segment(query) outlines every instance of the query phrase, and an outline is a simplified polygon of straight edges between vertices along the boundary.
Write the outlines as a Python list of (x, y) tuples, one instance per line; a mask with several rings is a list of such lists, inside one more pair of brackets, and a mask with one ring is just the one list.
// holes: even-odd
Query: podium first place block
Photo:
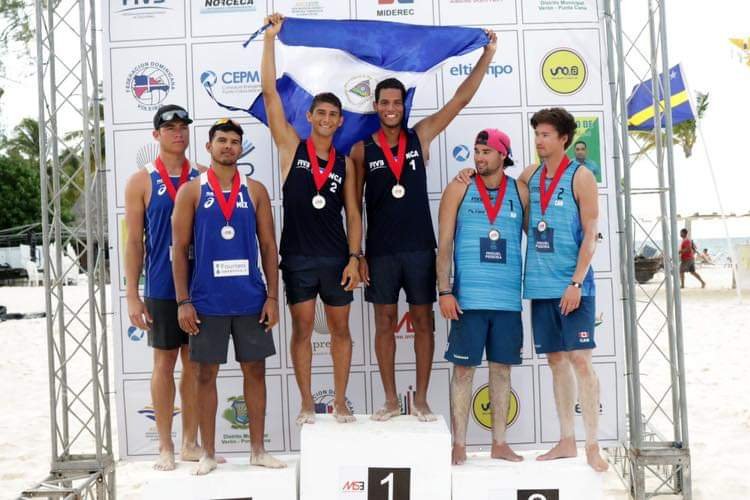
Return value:
[(436, 422), (420, 422), (413, 416), (399, 416), (385, 422), (373, 422), (368, 415), (357, 415), (354, 423), (339, 424), (329, 415), (316, 415), (316, 423), (303, 426), (301, 433), (300, 478), (300, 500), (451, 500), (451, 439), (449, 431), (441, 416)]
[(603, 473), (598, 473), (589, 467), (581, 449), (579, 456), (575, 458), (541, 462), (536, 460), (537, 452), (526, 452), (520, 453), (524, 458), (524, 462), (514, 463), (490, 458), (488, 453), (469, 454), (467, 463), (452, 468), (452, 500), (601, 500), (603, 496)]
[(146, 478), (142, 496), (142, 500), (162, 500), (169, 499), (192, 500), (221, 500), (225, 499), (240, 500), (248, 499), (257, 500), (297, 500), (297, 492), (298, 462), (296, 457), (285, 456), (277, 457), (287, 463), (287, 469), (272, 469), (249, 465), (249, 456), (241, 458), (228, 458), (227, 463), (218, 465), (217, 469), (204, 476), (195, 476), (189, 473), (195, 464), (179, 463), (177, 470), (165, 472), (154, 471)]

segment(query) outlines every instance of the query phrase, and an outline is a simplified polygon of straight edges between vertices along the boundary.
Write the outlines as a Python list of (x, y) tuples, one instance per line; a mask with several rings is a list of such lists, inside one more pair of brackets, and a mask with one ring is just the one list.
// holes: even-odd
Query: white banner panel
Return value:
[[(510, 136), (516, 165), (507, 171), (516, 178), (526, 165), (538, 163), (529, 117), (541, 107), (565, 106), (575, 115), (578, 127), (574, 140), (586, 143), (586, 166), (594, 172), (599, 186), (600, 238), (593, 263), (596, 274), (596, 348), (594, 355), (602, 393), (601, 439), (610, 444), (625, 438), (625, 390), (614, 174), (612, 168), (612, 119), (606, 82), (607, 66), (601, 8), (597, 0), (251, 0), (227, 2), (211, 0), (102, 0), (105, 106), (111, 277), (113, 285), (113, 331), (118, 423), (122, 457), (152, 457), (157, 449), (149, 386), (152, 358), (145, 333), (129, 324), (126, 311), (124, 269), (124, 188), (129, 176), (156, 156), (158, 148), (151, 135), (154, 110), (170, 102), (186, 107), (193, 118), (188, 153), (191, 160), (208, 165), (207, 130), (218, 117), (236, 117), (245, 133), (240, 170), (265, 185), (272, 199), (277, 233), (280, 237), (282, 193), (277, 152), (268, 129), (244, 112), (228, 112), (210, 99), (207, 89), (224, 103), (247, 109), (260, 90), (261, 38), (242, 48), (249, 34), (259, 28), (268, 12), (278, 11), (289, 16), (326, 19), (364, 19), (435, 25), (457, 25), (493, 28), (499, 35), (498, 49), (477, 93), (463, 112), (430, 144), (427, 183), (435, 232), (441, 192), (460, 169), (473, 166), (473, 142), (478, 131), (487, 127), (503, 129)], [(518, 448), (545, 448), (557, 438), (558, 426), (546, 357), (534, 354), (528, 303), (524, 303), (523, 365), (512, 370), (513, 405), (507, 440)], [(300, 401), (288, 348), (293, 326), (284, 300), (281, 321), (273, 333), (277, 354), (267, 360), (268, 409), (266, 419), (266, 447), (272, 451), (297, 451), (300, 431), (294, 424)], [(373, 345), (375, 333), (373, 310), (357, 289), (349, 321), (353, 344), (352, 370), (347, 397), (355, 413), (369, 413), (383, 404), (383, 392)], [(217, 448), (224, 455), (247, 454), (247, 415), (242, 394), (241, 374), (231, 345), (227, 364), (221, 369), (218, 385)], [(410, 127), (445, 104), (474, 67), (481, 50), (448, 61), (419, 84), (410, 119)], [(328, 413), (334, 395), (329, 337), (321, 305), (317, 312), (313, 339), (313, 393), (318, 411)], [(414, 398), (415, 375), (413, 327), (403, 295), (399, 303), (395, 381), (406, 412)], [(450, 364), (442, 359), (450, 328), (435, 306), (435, 351), (429, 398), (433, 409), (449, 420)], [(471, 447), (485, 447), (491, 443), (486, 361), (476, 372), (468, 437)], [(179, 440), (180, 422), (178, 400), (173, 435)], [(578, 439), (583, 439), (582, 426), (577, 422)]]

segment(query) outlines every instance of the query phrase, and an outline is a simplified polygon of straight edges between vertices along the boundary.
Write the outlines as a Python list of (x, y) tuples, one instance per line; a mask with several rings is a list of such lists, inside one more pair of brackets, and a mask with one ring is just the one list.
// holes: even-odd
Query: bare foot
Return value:
[(507, 443), (495, 443), (493, 442), (491, 450), (491, 457), (497, 459), (501, 459), (513, 462), (519, 462), (523, 461), (523, 457), (515, 453), (510, 447)]
[(260, 466), (270, 468), (286, 468), (287, 464), (284, 462), (277, 459), (264, 451), (265, 452), (252, 453), (250, 460), (250, 465)]
[(204, 455), (197, 464), (192, 470), (191, 473), (194, 475), (205, 475), (216, 469), (217, 463), (214, 457), (209, 457), (206, 455)]
[(466, 450), (465, 445), (461, 445), (454, 443), (452, 449), (452, 465), (462, 465), (466, 462), (467, 458)]
[(586, 454), (588, 463), (595, 471), (600, 472), (605, 472), (608, 468), (608, 463), (601, 456), (598, 444), (586, 445)]
[(539, 461), (545, 461), (566, 458), (577, 457), (577, 450), (575, 440), (572, 438), (563, 438), (552, 449), (536, 458)]
[(356, 421), (356, 419), (348, 407), (345, 403), (335, 403), (333, 415), (335, 419), (338, 423), (350, 423)]
[(415, 402), (412, 407), (411, 414), (417, 417), (418, 420), (422, 422), (430, 422), (437, 421), (437, 416), (433, 414), (429, 406), (426, 402), (419, 404)]
[(192, 444), (183, 444), (180, 454), (180, 458), (182, 461), (193, 462), (198, 462), (203, 455), (204, 451), (201, 447), (194, 443)]
[(371, 415), (371, 419), (375, 421), (384, 421), (388, 420), (393, 417), (401, 415), (401, 410), (398, 401), (392, 402), (386, 401), (383, 407), (379, 409)]
[(152, 467), (156, 470), (163, 471), (169, 471), (174, 470), (176, 466), (175, 463), (174, 451), (171, 449), (165, 449), (160, 452), (159, 457)]
[(295, 420), (297, 426), (301, 426), (305, 424), (311, 424), (315, 423), (315, 415), (313, 403), (312, 402), (308, 404), (303, 403), (299, 413)]

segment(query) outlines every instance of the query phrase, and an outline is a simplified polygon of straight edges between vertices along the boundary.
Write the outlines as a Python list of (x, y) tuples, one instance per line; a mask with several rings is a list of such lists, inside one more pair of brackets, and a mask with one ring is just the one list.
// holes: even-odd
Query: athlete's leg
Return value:
[(680, 278), (681, 288), (684, 288), (684, 286), (685, 272), (682, 270), (680, 270)]
[(577, 453), (575, 438), (574, 419), (575, 389), (575, 379), (572, 367), (566, 352), (546, 353), (553, 377), (553, 387), (555, 400), (560, 426), (560, 440), (551, 450), (537, 458), (537, 460), (549, 460), (561, 458), (575, 457)]
[(274, 468), (287, 467), (284, 463), (271, 456), (265, 451), (264, 439), (266, 401), (265, 360), (260, 361), (244, 362), (240, 363), (243, 374), (243, 394), (248, 412), (251, 452), (250, 464)]
[(703, 288), (705, 288), (706, 284), (704, 280), (702, 278), (696, 271), (692, 271), (691, 274), (692, 275), (697, 279), (700, 281), (702, 289)]
[(151, 393), (155, 414), (156, 424), (159, 437), (159, 457), (154, 465), (155, 470), (171, 470), (175, 469), (174, 446), (172, 439), (172, 425), (175, 395), (174, 370), (179, 351), (179, 349), (163, 349), (153, 348), (153, 368), (151, 380)]
[(312, 353), (311, 339), (315, 315), (315, 298), (291, 305), (290, 310), (292, 321), (292, 335), (290, 345), (290, 350), (295, 376), (301, 394), (301, 405), (300, 412), (296, 420), (297, 425), (314, 422), (314, 403), (311, 390), (311, 375)]
[(466, 462), (466, 434), (472, 394), (472, 382), (475, 371), (475, 367), (471, 366), (463, 366), (454, 364), (450, 387), (451, 405), (451, 423), (453, 440), (452, 453), (452, 463), (455, 465), (460, 465)]
[(423, 304), (419, 305), (410, 305), (410, 314), (415, 331), (414, 344), (416, 359), (416, 387), (413, 413), (423, 421), (432, 421), (436, 420), (427, 402), (427, 394), (434, 353), (434, 328), (432, 304)]
[(182, 445), (180, 454), (182, 461), (198, 461), (204, 451), (198, 445), (197, 440), (199, 417), (197, 401), (197, 390), (198, 386), (197, 373), (197, 363), (190, 361), (189, 356), (189, 348), (188, 344), (184, 344), (180, 349), (180, 355), (182, 366), (182, 370), (179, 389), (181, 398), (182, 436)]
[(491, 452), (492, 458), (496, 458), (503, 459), (515, 462), (522, 461), (522, 457), (514, 452), (507, 443), (506, 438), (506, 426), (509, 403), (510, 389), (511, 385), (510, 380), (510, 373), (511, 367), (505, 364), (489, 362), (489, 383), (490, 397), (492, 412), (492, 428), (493, 440)]
[(568, 355), (575, 372), (578, 386), (578, 391), (586, 437), (586, 450), (587, 460), (590, 466), (600, 472), (608, 469), (608, 463), (601, 457), (597, 438), (599, 407), (599, 384), (598, 377), (591, 362), (592, 349), (570, 351)]
[(385, 395), (385, 402), (383, 407), (375, 412), (371, 417), (375, 420), (385, 420), (400, 414), (400, 407), (395, 384), (395, 333), (397, 322), (398, 309), (397, 304), (374, 304), (375, 321), (376, 325), (375, 348), (381, 379)]
[(218, 404), (217, 399), (216, 379), (220, 365), (217, 363), (198, 363), (198, 404), (200, 416), (200, 421), (199, 426), (202, 445), (203, 445), (204, 453), (201, 459), (193, 470), (193, 474), (202, 475), (209, 473), (216, 468), (217, 464), (215, 457), (215, 436), (216, 414)]
[(334, 369), (334, 380), (335, 398), (334, 405), (336, 420), (341, 423), (351, 422), (355, 420), (346, 403), (346, 390), (349, 378), (352, 354), (352, 341), (349, 328), (349, 318), (350, 306), (333, 306), (325, 305), (325, 313), (331, 337), (331, 352)]

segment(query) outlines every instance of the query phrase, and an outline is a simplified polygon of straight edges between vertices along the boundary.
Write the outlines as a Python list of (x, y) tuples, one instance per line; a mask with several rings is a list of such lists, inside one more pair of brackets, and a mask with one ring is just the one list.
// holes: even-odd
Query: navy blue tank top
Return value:
[[(367, 218), (366, 252), (368, 256), (374, 257), (404, 252), (433, 250), (437, 247), (431, 219), (427, 189), (426, 171), (420, 141), (415, 131), (408, 129), (407, 136), (406, 157), (400, 180), (406, 191), (402, 198), (395, 198), (390, 191), (396, 183), (396, 179), (389, 167), (380, 146), (370, 136), (364, 142), (365, 197)], [(392, 151), (395, 157), (398, 148), (393, 146)]]
[[(175, 291), (172, 270), (172, 229), (171, 220), (174, 204), (167, 191), (167, 187), (153, 163), (149, 163), (144, 167), (150, 175), (151, 195), (146, 209), (144, 221), (144, 235), (145, 253), (144, 266), (145, 276), (144, 297), (154, 299), (175, 300)], [(188, 180), (200, 175), (196, 167), (191, 162), (191, 169), (188, 175)], [(179, 176), (170, 176), (170, 180), (177, 189)]]
[[(343, 191), (346, 174), (345, 156), (337, 153), (333, 169), (320, 191), (326, 203), (322, 209), (315, 208), (312, 204), (312, 198), (318, 194), (313, 178), (305, 141), (301, 141), (294, 156), (290, 170), (283, 186), (283, 226), (280, 245), (280, 254), (285, 261), (295, 261), (297, 257), (331, 258), (337, 261), (348, 258), (348, 245), (343, 223), (342, 212), (344, 205)], [(324, 169), (328, 160), (318, 159), (319, 166)]]
[(222, 237), (222, 229), (227, 223), (211, 188), (206, 173), (200, 175), (200, 197), (195, 214), (193, 237), (195, 260), (190, 294), (192, 303), (198, 312), (205, 315), (224, 316), (253, 315), (261, 311), (266, 299), (266, 290), (258, 264), (258, 250), (255, 212), (244, 175), (240, 175), (240, 189), (230, 223), (234, 231), (234, 238), (227, 240)]

